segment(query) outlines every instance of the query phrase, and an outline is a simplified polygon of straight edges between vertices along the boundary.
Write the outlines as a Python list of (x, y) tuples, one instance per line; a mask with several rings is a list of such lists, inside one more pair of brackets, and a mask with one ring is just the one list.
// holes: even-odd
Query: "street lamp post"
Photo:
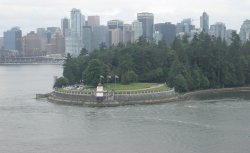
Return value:
[(109, 74), (107, 77), (107, 91), (109, 88), (108, 82), (110, 78), (111, 80), (111, 76)]

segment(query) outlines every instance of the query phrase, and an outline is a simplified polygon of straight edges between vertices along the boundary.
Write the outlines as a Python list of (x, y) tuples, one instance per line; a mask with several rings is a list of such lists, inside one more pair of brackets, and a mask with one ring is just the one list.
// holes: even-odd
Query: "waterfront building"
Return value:
[(46, 30), (46, 34), (47, 42), (50, 43), (51, 43), (52, 33), (52, 32)]
[(68, 35), (70, 27), (70, 20), (69, 19), (65, 17), (65, 19), (64, 17), (61, 21), (61, 30), (64, 37), (67, 35)]
[(65, 55), (65, 39), (60, 30), (58, 30), (52, 35), (51, 42), (52, 43), (48, 44), (48, 54), (51, 54), (49, 55), (54, 54), (61, 55), (61, 56)]
[(89, 52), (93, 51), (92, 50), (92, 30), (91, 26), (83, 26), (83, 31), (82, 38), (84, 46), (85, 49)]
[(203, 12), (202, 16), (200, 18), (200, 27), (201, 31), (203, 31), (205, 33), (209, 33), (209, 17), (207, 13), (205, 12)]
[(47, 52), (48, 41), (50, 41), (47, 39), (51, 39), (50, 34), (49, 32), (49, 36), (45, 28), (37, 28), (37, 34), (40, 40), (40, 48), (42, 52)]
[(71, 10), (71, 20), (70, 18), (71, 26), (68, 37), (67, 35), (65, 39), (66, 50), (66, 54), (68, 53), (72, 55), (73, 56), (78, 56), (83, 47), (84, 47), (82, 39), (82, 28), (85, 24), (85, 17), (82, 15), (80, 10), (75, 8)]
[(4, 49), (7, 50), (11, 50), (18, 51), (20, 52), (22, 48), (22, 32), (19, 27), (13, 27), (13, 28), (5, 32), (4, 33)]
[(214, 36), (218, 38), (222, 38), (220, 39), (225, 40), (226, 36), (226, 27), (224, 23), (218, 22), (215, 24), (210, 26), (210, 35)]
[(0, 37), (0, 50), (3, 50), (4, 48), (4, 38), (2, 37)]
[(142, 23), (143, 34), (143, 38), (144, 36), (148, 41), (152, 41), (153, 40), (154, 28), (154, 15), (151, 13), (145, 12), (141, 12), (143, 13), (138, 13), (137, 16), (137, 20)]
[(136, 20), (132, 22), (132, 31), (134, 32), (134, 36), (133, 40), (136, 41), (140, 40), (139, 39), (143, 34), (142, 22), (140, 22), (137, 20)]
[(86, 25), (93, 27), (100, 26), (100, 16), (88, 16), (88, 23), (87, 21), (88, 24)]
[(39, 37), (40, 43), (40, 48), (42, 52), (47, 52), (48, 41), (47, 37)]
[(41, 56), (42, 54), (40, 40), (39, 36), (33, 31), (31, 31), (31, 32), (27, 34), (27, 35), (22, 38), (22, 50), (21, 55), (24, 56)]
[(242, 43), (244, 43), (249, 40), (250, 36), (250, 20), (245, 20), (240, 29), (240, 38)]
[(171, 45), (175, 39), (176, 35), (176, 27), (175, 25), (168, 22), (164, 23), (161, 23), (155, 24), (155, 30), (161, 33), (162, 35), (162, 39), (167, 45)]
[(51, 43), (52, 35), (54, 35), (56, 32), (57, 31), (61, 29), (58, 27), (47, 27), (46, 34), (48, 42), (49, 43)]
[(109, 32), (108, 31), (108, 27), (106, 26), (95, 26), (94, 28), (93, 26), (92, 37), (92, 50), (96, 50), (100, 48), (100, 44), (104, 43), (105, 45), (109, 45), (108, 36)]

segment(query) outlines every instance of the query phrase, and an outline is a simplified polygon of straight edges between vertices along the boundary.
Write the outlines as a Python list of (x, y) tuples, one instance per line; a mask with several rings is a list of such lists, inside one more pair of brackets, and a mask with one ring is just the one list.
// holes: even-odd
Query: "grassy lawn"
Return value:
[[(165, 84), (149, 83), (136, 83), (126, 84), (126, 85), (118, 83), (114, 84), (115, 83), (112, 83), (108, 84), (104, 84), (104, 90), (115, 91), (116, 93), (129, 92), (138, 92), (151, 91), (155, 92), (160, 91), (164, 91), (169, 90), (169, 86), (168, 88)], [(88, 93), (92, 91), (95, 91), (96, 87), (91, 86), (87, 86), (86, 88), (85, 86), (85, 90), (78, 90), (79, 92)], [(65, 89), (60, 88), (59, 91), (63, 91)]]
[(157, 84), (153, 83), (136, 83), (126, 84), (126, 85), (118, 83), (114, 84), (115, 83), (111, 83), (107, 85), (107, 84), (104, 85), (105, 91), (106, 89), (111, 90), (115, 90), (113, 91), (122, 90), (137, 90), (150, 88), (152, 86)]
[(149, 83), (134, 83), (126, 85), (120, 84), (109, 84), (104, 86), (105, 90), (112, 90), (117, 92), (132, 91), (165, 91), (169, 89), (168, 87), (163, 84)]

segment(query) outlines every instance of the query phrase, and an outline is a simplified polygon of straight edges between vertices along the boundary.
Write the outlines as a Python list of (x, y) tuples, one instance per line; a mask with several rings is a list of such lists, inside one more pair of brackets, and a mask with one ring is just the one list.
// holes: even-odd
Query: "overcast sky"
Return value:
[(204, 10), (210, 15), (210, 24), (220, 21), (225, 23), (228, 29), (235, 29), (238, 31), (244, 20), (250, 18), (250, 0), (0, 0), (0, 36), (2, 36), (4, 31), (14, 26), (19, 26), (26, 33), (39, 27), (60, 26), (60, 19), (64, 17), (69, 17), (71, 8), (79, 8), (85, 16), (92, 15), (99, 15), (101, 18), (101, 23), (106, 25), (107, 20), (116, 19), (122, 20), (126, 23), (129, 23), (136, 19), (136, 13), (145, 11), (154, 13), (156, 23), (161, 22), (171, 22), (175, 24), (185, 18), (193, 18), (195, 26), (199, 26), (199, 18)]

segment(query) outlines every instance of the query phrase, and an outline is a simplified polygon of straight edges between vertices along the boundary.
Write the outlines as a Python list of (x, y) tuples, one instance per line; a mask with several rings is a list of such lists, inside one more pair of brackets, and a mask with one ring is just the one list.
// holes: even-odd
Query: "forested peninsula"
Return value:
[(123, 84), (128, 84), (134, 82), (148, 82), (161, 83), (166, 82), (169, 87), (175, 87), (176, 91), (180, 92), (184, 92), (205, 89), (209, 89), (229, 87), (235, 87), (244, 86), (250, 84), (250, 43), (249, 41), (244, 44), (241, 43), (239, 35), (235, 31), (232, 35), (232, 43), (228, 46), (225, 41), (203, 33), (195, 35), (190, 43), (185, 35), (183, 38), (177, 37), (171, 46), (168, 46), (161, 41), (158, 43), (146, 41), (144, 38), (140, 38), (136, 43), (121, 44), (107, 48), (105, 44), (101, 44), (99, 50), (95, 50), (89, 54), (87, 50), (83, 49), (78, 57), (72, 57), (68, 55), (64, 65), (63, 75), (64, 76), (56, 80), (55, 87), (59, 87), (82, 82), (86, 85), (96, 86), (102, 80), (104, 84), (106, 79), (110, 82), (119, 82)]

